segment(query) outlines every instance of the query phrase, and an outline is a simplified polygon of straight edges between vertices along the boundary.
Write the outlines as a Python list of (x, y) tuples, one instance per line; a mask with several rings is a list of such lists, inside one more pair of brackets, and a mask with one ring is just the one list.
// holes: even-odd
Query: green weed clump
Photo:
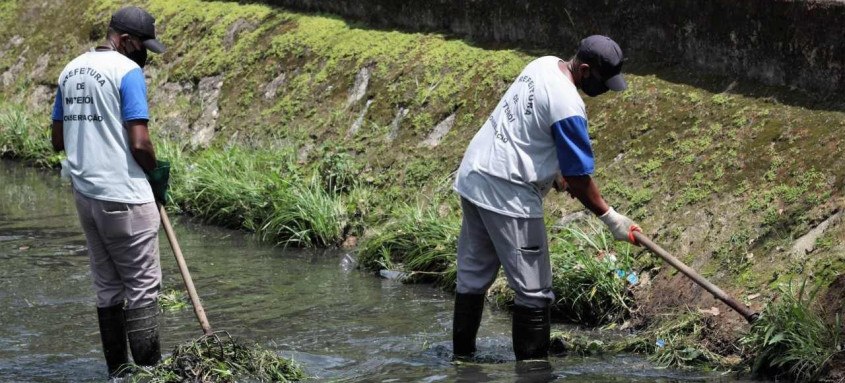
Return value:
[(306, 181), (291, 152), (276, 150), (252, 150), (236, 147), (225, 149), (212, 149), (193, 154), (186, 154), (184, 150), (163, 138), (160, 145), (162, 157), (170, 159), (173, 171), (172, 198), (184, 210), (208, 222), (232, 228), (249, 230), (258, 233), (263, 240), (281, 245), (310, 246), (326, 247), (338, 244), (342, 240), (347, 222), (342, 196), (335, 191), (324, 188), (325, 180), (315, 175)]
[(274, 153), (231, 148), (226, 150), (210, 150), (199, 153), (193, 162), (175, 172), (182, 176), (181, 185), (174, 185), (173, 197), (183, 208), (211, 223), (233, 228), (256, 230), (262, 222), (272, 215), (272, 195), (280, 188), (286, 188), (289, 183), (282, 180), (279, 166), (284, 160), (279, 161)]
[(183, 291), (172, 289), (161, 293), (158, 297), (158, 303), (162, 310), (167, 311), (179, 311), (189, 306), (186, 295)]
[(286, 382), (303, 380), (305, 376), (299, 366), (292, 362), (256, 345), (247, 346), (234, 340), (227, 334), (216, 333), (175, 347), (173, 353), (152, 369), (137, 368), (129, 380), (133, 382), (162, 383), (189, 382), (232, 382), (241, 381)]
[(460, 230), (460, 216), (451, 211), (441, 215), (435, 205), (424, 206), (416, 205), (403, 205), (394, 212), (394, 219), (388, 222), (375, 234), (365, 237), (358, 250), (360, 264), (363, 268), (372, 270), (383, 269), (399, 270), (406, 272), (412, 281), (431, 281), (454, 291), (456, 279), (456, 262), (457, 240)]
[(553, 234), (550, 241), (550, 253), (553, 276), (553, 290), (557, 299), (552, 306), (556, 313), (566, 320), (589, 325), (599, 325), (619, 321), (629, 314), (633, 306), (633, 299), (627, 287), (631, 284), (626, 278), (636, 282), (632, 277), (634, 262), (630, 246), (614, 242), (610, 234), (599, 225), (591, 224), (587, 228), (569, 227), (557, 234)]
[(43, 123), (29, 114), (21, 105), (5, 104), (0, 104), (0, 157), (4, 157), (32, 161), (38, 165), (47, 167), (57, 165), (61, 159), (61, 155), (54, 153), (51, 144), (51, 130), (44, 127)]
[(258, 230), (263, 239), (285, 245), (312, 246), (326, 247), (339, 244), (343, 237), (343, 230), (346, 225), (346, 217), (343, 203), (337, 195), (324, 189), (318, 177), (314, 176), (309, 183), (289, 184), (285, 187), (278, 188), (269, 196), (272, 203), (272, 213), (265, 221)]
[(814, 302), (819, 288), (806, 291), (806, 280), (797, 290), (791, 285), (779, 287), (780, 299), (766, 306), (760, 317), (751, 327), (748, 333), (740, 340), (748, 348), (752, 372), (779, 377), (784, 376), (799, 382), (817, 381), (824, 372), (831, 358), (842, 350), (839, 317), (835, 326), (830, 326), (823, 318)]
[(659, 317), (643, 331), (635, 336), (613, 347), (619, 351), (626, 352), (635, 352), (647, 354), (652, 362), (664, 368), (681, 368), (700, 367), (723, 369), (730, 369), (738, 365), (738, 358), (734, 358), (723, 356), (724, 352), (711, 342), (710, 335), (715, 324), (711, 317), (704, 313), (693, 311), (674, 313)]

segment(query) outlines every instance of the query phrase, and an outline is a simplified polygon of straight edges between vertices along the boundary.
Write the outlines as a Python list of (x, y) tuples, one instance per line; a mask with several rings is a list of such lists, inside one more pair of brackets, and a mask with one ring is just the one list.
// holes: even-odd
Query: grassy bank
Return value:
[[(155, 57), (147, 70), (153, 118), (151, 124), (159, 155), (173, 161), (173, 208), (212, 223), (254, 232), (265, 241), (285, 246), (334, 246), (352, 237), (361, 237), (360, 256), (364, 267), (398, 269), (417, 281), (432, 281), (451, 289), (454, 285), (454, 251), (460, 212), (447, 185), (467, 143), (522, 66), (540, 53), (567, 57), (571, 52), (526, 52), (482, 48), (447, 36), (373, 29), (328, 15), (307, 15), (261, 5), (190, 0), (141, 2), (156, 15), (168, 53)], [(757, 309), (779, 299), (778, 286), (799, 276), (824, 287), (845, 269), (845, 225), (839, 224), (845, 180), (845, 113), (783, 104), (791, 90), (763, 89), (753, 98), (727, 89), (717, 93), (666, 80), (661, 73), (629, 75), (629, 91), (586, 100), (598, 167), (595, 177), (610, 203), (635, 219), (662, 245), (717, 284)], [(559, 318), (591, 325), (614, 323), (643, 316), (647, 329), (671, 328), (696, 334), (685, 313), (718, 306), (722, 314), (706, 320), (721, 329), (737, 316), (691, 286), (678, 274), (638, 252), (611, 242), (588, 224), (557, 229), (557, 219), (580, 208), (576, 201), (554, 195), (546, 199)], [(47, 166), (56, 164), (59, 157), (50, 152), (46, 117), (57, 76), (63, 64), (102, 38), (107, 18), (122, 2), (109, 0), (62, 1), (49, 7), (37, 2), (7, 1), (2, 3), (0, 73), (0, 150), (4, 156)], [(502, 279), (494, 287), (494, 300), (506, 306), (510, 297)], [(714, 347), (717, 355), (738, 354), (738, 347)], [(626, 279), (633, 271), (640, 282), (632, 286)], [(734, 331), (727, 342), (735, 345), (741, 332)], [(636, 349), (656, 353), (660, 348), (642, 345)], [(86, 17), (62, 11), (71, 6)], [(662, 313), (681, 312), (663, 321)], [(712, 340), (712, 332), (697, 332)], [(447, 127), (440, 136), (435, 126)]]

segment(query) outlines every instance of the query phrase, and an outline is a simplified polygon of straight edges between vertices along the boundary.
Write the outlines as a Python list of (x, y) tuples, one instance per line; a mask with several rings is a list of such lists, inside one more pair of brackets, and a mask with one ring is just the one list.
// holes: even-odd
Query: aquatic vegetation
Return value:
[(586, 356), (601, 355), (610, 352), (614, 352), (611, 348), (611, 343), (609, 343), (591, 336), (571, 331), (553, 331), (550, 335), (551, 341), (550, 352), (553, 354), (560, 354)]
[(182, 176), (181, 184), (174, 185), (173, 197), (185, 210), (202, 218), (208, 222), (234, 228), (256, 230), (263, 221), (271, 215), (272, 203), (271, 194), (279, 188), (286, 188), (288, 184), (282, 180), (280, 172), (284, 157), (278, 154), (265, 151), (249, 151), (237, 148), (232, 148), (225, 150), (210, 150), (199, 153), (186, 168), (175, 170), (174, 179), (178, 175)]
[(0, 157), (14, 158), (34, 162), (41, 166), (56, 166), (63, 157), (53, 152), (51, 144), (50, 129), (44, 128), (43, 123), (30, 114), (23, 106), (5, 103), (0, 103)]
[(751, 327), (747, 334), (742, 337), (741, 343), (748, 348), (749, 361), (753, 372), (768, 375), (787, 377), (791, 380), (802, 382), (816, 381), (824, 373), (828, 363), (835, 354), (843, 352), (842, 345), (841, 323), (838, 317), (834, 325), (825, 322), (815, 302), (818, 287), (807, 290), (806, 280), (797, 288), (791, 284), (780, 286), (778, 290), (780, 294), (779, 299), (766, 306), (760, 317)]
[(571, 226), (566, 228), (550, 237), (550, 253), (553, 277), (553, 290), (557, 299), (553, 304), (553, 309), (556, 314), (566, 320), (589, 325), (597, 325), (619, 321), (629, 314), (634, 304), (633, 298), (628, 291), (628, 287), (636, 282), (637, 275), (635, 269), (630, 245), (615, 242), (605, 228), (591, 220), (585, 227)]
[(219, 332), (209, 336), (204, 336), (196, 340), (176, 346), (171, 355), (154, 367), (149, 369), (137, 367), (130, 369), (133, 373), (128, 381), (150, 383), (203, 382), (235, 382), (240, 381), (283, 382), (300, 381), (306, 376), (297, 364), (257, 345), (248, 346), (233, 339), (229, 334)]
[(346, 225), (346, 213), (342, 202), (338, 195), (325, 190), (320, 179), (315, 174), (308, 183), (286, 183), (267, 196), (271, 204), (271, 212), (257, 230), (262, 239), (284, 245), (312, 246), (324, 247), (338, 245), (343, 238), (343, 230)]
[(707, 314), (696, 311), (687, 311), (672, 313), (657, 317), (649, 326), (632, 337), (621, 342), (614, 344), (611, 348), (621, 352), (635, 352), (647, 354), (650, 360), (661, 366), (676, 368), (707, 367), (721, 369), (730, 369), (735, 367), (740, 361), (738, 357), (725, 356), (726, 352), (710, 342), (708, 336), (715, 326), (715, 321)]
[(379, 231), (364, 238), (358, 250), (360, 266), (366, 269), (396, 269), (406, 272), (412, 281), (432, 281), (453, 291), (456, 279), (455, 266), (457, 239), (460, 229), (460, 218), (452, 211), (447, 211), (441, 214), (436, 205), (423, 205), (419, 204), (405, 204), (392, 213), (393, 218), (381, 227)]
[(166, 291), (159, 294), (158, 299), (159, 306), (165, 311), (179, 311), (183, 309), (188, 307), (189, 303), (186, 295), (184, 291), (180, 290), (171, 289), (171, 290)]

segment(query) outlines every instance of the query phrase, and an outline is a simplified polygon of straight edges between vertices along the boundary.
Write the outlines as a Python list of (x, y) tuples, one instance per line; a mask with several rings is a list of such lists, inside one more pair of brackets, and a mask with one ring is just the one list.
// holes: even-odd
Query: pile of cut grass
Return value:
[(727, 370), (734, 369), (740, 362), (739, 357), (727, 355), (712, 344), (709, 335), (713, 330), (716, 324), (712, 317), (707, 314), (696, 311), (673, 312), (658, 317), (646, 328), (635, 336), (611, 347), (618, 352), (634, 352), (648, 355), (649, 360), (661, 367), (685, 369), (690, 368), (711, 368)]
[(173, 353), (156, 366), (149, 369), (137, 368), (129, 380), (133, 382), (162, 383), (189, 382), (233, 382), (240, 381), (287, 382), (303, 380), (305, 375), (299, 366), (293, 362), (277, 355), (272, 351), (264, 349), (256, 345), (247, 346), (235, 340), (227, 333), (216, 333), (175, 347)]
[(747, 334), (741, 338), (741, 343), (747, 347), (752, 371), (759, 374), (777, 377), (784, 377), (797, 382), (817, 381), (825, 372), (831, 359), (838, 353), (842, 353), (842, 337), (840, 333), (841, 325), (839, 318), (833, 326), (825, 322), (815, 301), (819, 288), (806, 291), (806, 281), (797, 289), (791, 284), (779, 287), (780, 299), (766, 306), (758, 320), (754, 322)]

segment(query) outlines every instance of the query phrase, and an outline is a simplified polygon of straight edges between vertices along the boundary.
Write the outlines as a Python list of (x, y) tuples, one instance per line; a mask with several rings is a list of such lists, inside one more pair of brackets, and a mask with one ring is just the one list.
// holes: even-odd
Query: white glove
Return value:
[(627, 241), (634, 244), (638, 244), (633, 235), (633, 231), (641, 231), (640, 227), (634, 223), (631, 219), (617, 212), (611, 207), (610, 207), (608, 211), (599, 217), (602, 222), (607, 225), (614, 238), (621, 241)]

